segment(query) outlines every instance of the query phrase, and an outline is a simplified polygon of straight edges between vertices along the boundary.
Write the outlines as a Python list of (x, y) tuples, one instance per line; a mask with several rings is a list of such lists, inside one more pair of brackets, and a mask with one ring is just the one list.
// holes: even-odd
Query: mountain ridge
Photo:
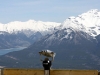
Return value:
[[(51, 32), (52, 31), (58, 27), (58, 28), (62, 27), (60, 28), (69, 28), (67, 27), (72, 28), (76, 29), (75, 28), (77, 29), (75, 30), (82, 30), (83, 28), (83, 32), (85, 29), (88, 33), (89, 31), (90, 30), (96, 32), (96, 34), (94, 34), (95, 36), (98, 35), (99, 35), (100, 31), (99, 32), (100, 24), (100, 11), (97, 9), (92, 9), (84, 13), (82, 13), (82, 14), (75, 17), (73, 16), (66, 19), (63, 23), (49, 22), (37, 21), (33, 20), (29, 20), (24, 22), (18, 21), (8, 22), (10, 23), (4, 24), (0, 23), (0, 31), (3, 31), (11, 33), (15, 32), (16, 34), (16, 31), (23, 31), (24, 33), (24, 30), (30, 30), (36, 32), (40, 32), (45, 35), (47, 31)], [(91, 34), (91, 31), (90, 33), (92, 36), (93, 34)], [(92, 30), (91, 29), (92, 27)]]
[[(46, 22), (31, 20), (24, 22), (18, 21), (10, 22), (6, 24), (0, 24), (0, 39), (1, 37), (0, 41), (2, 41), (0, 44), (0, 49), (5, 48), (5, 49), (8, 48), (13, 48), (23, 46), (21, 47), (25, 46), (24, 47), (26, 46), (27, 47), (36, 41), (43, 36), (47, 34), (53, 33), (51, 32), (55, 30), (54, 29), (55, 27), (60, 25), (60, 23), (52, 22)], [(21, 34), (24, 36), (19, 35)], [(6, 38), (9, 37), (9, 39)], [(12, 43), (11, 41), (12, 38)], [(19, 40), (19, 44), (18, 42)], [(13, 38), (14, 37), (16, 38)]]
[[(10, 22), (6, 24), (0, 24), (0, 35), (6, 35), (6, 33), (10, 35), (14, 35), (13, 34), (16, 36), (20, 34), (21, 33), (25, 35), (25, 38), (30, 38), (24, 41), (23, 42), (27, 41), (26, 45), (27, 44), (29, 44), (29, 45), (33, 43), (39, 39), (43, 36), (47, 35), (45, 34), (50, 34), (55, 33), (57, 30), (68, 29), (63, 32), (67, 32), (67, 35), (61, 38), (63, 39), (67, 38), (73, 30), (74, 31), (77, 32), (75, 31), (85, 32), (85, 33), (90, 35), (92, 38), (96, 39), (95, 37), (99, 35), (100, 33), (100, 11), (97, 9), (92, 9), (84, 13), (82, 13), (82, 14), (75, 17), (70, 17), (66, 19), (63, 23), (50, 22), (46, 22), (31, 20), (24, 22), (18, 21)], [(6, 42), (10, 43), (8, 41), (7, 39), (4, 41), (7, 41), (3, 44), (5, 45), (8, 43)], [(19, 35), (18, 37), (21, 42), (22, 40), (20, 39), (22, 39)], [(34, 42), (30, 42), (29, 40), (33, 41)], [(15, 39), (13, 41), (17, 39), (15, 37)], [(72, 38), (71, 35), (70, 38)], [(2, 42), (2, 39), (1, 40)]]
[[(99, 30), (100, 23), (99, 25), (100, 18), (97, 18), (98, 16), (98, 14), (96, 14), (97, 16), (95, 18), (93, 17), (91, 19), (86, 17), (81, 19), (78, 15), (78, 17), (73, 17), (69, 18), (66, 20), (59, 26), (53, 29), (55, 30), (50, 34), (48, 34), (42, 37), (38, 40), (36, 41), (28, 47), (26, 49), (19, 51), (9, 53), (2, 56), (0, 56), (0, 65), (3, 66), (7, 67), (11, 67), (32, 68), (40, 68), (42, 67), (39, 57), (40, 59), (38, 52), (42, 50), (48, 49), (53, 51), (57, 54), (56, 55), (55, 59), (53, 63), (53, 68), (57, 68), (74, 69), (93, 69), (100, 70), (100, 53), (99, 55), (100, 51), (100, 32), (99, 34), (100, 28)], [(94, 14), (96, 10), (91, 10), (92, 14), (94, 15)], [(89, 10), (87, 14), (86, 12), (85, 15), (90, 16), (88, 15), (89, 13), (91, 14)], [(91, 24), (92, 23), (95, 25), (90, 26)], [(99, 10), (98, 13), (100, 13)], [(84, 25), (86, 23), (88, 24)], [(96, 21), (97, 19), (97, 23)], [(84, 21), (84, 23), (82, 22)], [(87, 21), (89, 22), (86, 22)], [(16, 59), (13, 59), (14, 58)]]
[[(78, 17), (70, 17), (63, 22), (62, 24), (62, 28), (73, 28), (77, 30), (82, 30), (91, 35), (92, 36), (96, 36), (100, 34), (100, 29), (99, 31), (100, 27), (100, 11), (97, 9), (93, 9), (91, 10), (90, 10), (87, 12), (77, 16)], [(98, 14), (95, 14), (96, 13)]]
[[(9, 33), (13, 33), (14, 32), (15, 33), (19, 31), (26, 30), (30, 30), (34, 32), (39, 32), (50, 31), (50, 29), (53, 30), (53, 28), (60, 25), (60, 23), (53, 22), (49, 22), (37, 21), (33, 20), (29, 20), (25, 22), (18, 21), (10, 22), (6, 24), (0, 24), (0, 31), (4, 31)], [(43, 34), (43, 33), (42, 32), (42, 34)]]

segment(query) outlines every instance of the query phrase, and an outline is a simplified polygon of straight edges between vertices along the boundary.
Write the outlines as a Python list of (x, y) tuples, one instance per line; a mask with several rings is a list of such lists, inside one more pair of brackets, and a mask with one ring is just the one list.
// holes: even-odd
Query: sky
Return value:
[(46, 22), (48, 21), (53, 22), (57, 22), (61, 23), (69, 17), (74, 16), (76, 16), (88, 11), (92, 9), (96, 9), (100, 10), (100, 0), (0, 0), (0, 23), (8, 23), (14, 21), (22, 21), (22, 22), (30, 20), (42, 21)]

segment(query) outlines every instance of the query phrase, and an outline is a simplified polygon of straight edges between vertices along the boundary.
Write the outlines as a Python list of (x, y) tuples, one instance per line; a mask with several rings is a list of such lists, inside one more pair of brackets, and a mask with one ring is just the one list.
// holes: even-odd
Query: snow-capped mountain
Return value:
[[(27, 54), (29, 55), (31, 51), (35, 51), (32, 53), (35, 54), (40, 50), (48, 49), (53, 51), (56, 52), (57, 55), (55, 59), (54, 67), (61, 68), (84, 69), (100, 69), (98, 66), (99, 65), (100, 65), (100, 47), (100, 11), (97, 10), (97, 9), (93, 9), (87, 12), (77, 16), (78, 17), (71, 17), (67, 19), (58, 27), (56, 29), (52, 34), (49, 34), (44, 37), (43, 37), (39, 40), (26, 49), (27, 51), (30, 50), (30, 52)], [(37, 54), (37, 56), (38, 58), (34, 57), (37, 59), (39, 58)], [(97, 60), (96, 58), (97, 56)], [(31, 60), (31, 57), (30, 58)]]
[[(2, 24), (1, 22), (0, 27), (0, 31), (4, 31), (10, 33), (16, 33), (20, 31), (26, 31), (27, 29), (28, 33), (23, 32), (27, 35), (29, 36), (33, 34), (32, 33), (33, 31), (34, 33), (37, 32), (41, 32), (42, 34), (43, 35), (48, 34), (46, 33), (53, 31), (51, 30), (55, 30), (53, 29), (61, 24), (62, 23), (50, 22), (46, 22), (31, 20), (24, 22), (16, 21), (5, 24)], [(31, 34), (30, 32), (31, 31)], [(30, 35), (29, 35), (29, 34), (30, 34)]]
[[(21, 38), (18, 40), (23, 41), (20, 39), (24, 38), (29, 38), (29, 40), (27, 39), (26, 41), (28, 40), (28, 44), (30, 43), (30, 44), (33, 43), (41, 37), (44, 36), (49, 33), (51, 36), (46, 39), (45, 42), (48, 41), (49, 41), (49, 43), (55, 39), (57, 40), (58, 38), (58, 41), (62, 41), (63, 39), (72, 40), (75, 36), (78, 37), (75, 35), (74, 34), (79, 33), (78, 34), (76, 35), (80, 34), (80, 36), (81, 36), (89, 40), (93, 39), (97, 39), (96, 38), (100, 33), (100, 11), (97, 9), (93, 9), (87, 12), (82, 14), (75, 17), (73, 16), (68, 18), (62, 23), (50, 22), (46, 22), (31, 20), (24, 22), (16, 21), (5, 24), (0, 23), (0, 34), (1, 36), (5, 34), (5, 38), (6, 36), (6, 32), (8, 36), (9, 33), (9, 36), (13, 34), (14, 35), (18, 35), (18, 39), (19, 37)], [(21, 34), (25, 35), (24, 36), (24, 37), (20, 37), (20, 33)], [(13, 41), (16, 40), (15, 38)], [(75, 33), (73, 34), (71, 33)], [(6, 37), (5, 39), (7, 39)], [(29, 42), (31, 41), (31, 43)], [(17, 36), (16, 37), (17, 39)], [(25, 43), (25, 40), (24, 41)]]
[(0, 40), (3, 42), (0, 42), (0, 48), (6, 48), (13, 47), (24, 46), (28, 46), (33, 43), (41, 37), (49, 33), (49, 34), (54, 31), (54, 28), (59, 26), (61, 23), (51, 22), (46, 22), (31, 20), (24, 22), (16, 21), (5, 24), (0, 23), (0, 37), (1, 39)]
[[(77, 16), (78, 17), (70, 17), (64, 21), (61, 25), (56, 26), (51, 34), (46, 35), (31, 45), (27, 48), (23, 50), (17, 52), (13, 52), (5, 55), (0, 58), (0, 62), (4, 62), (2, 63), (0, 63), (0, 65), (4, 66), (5, 64), (8, 67), (27, 67), (31, 68), (33, 67), (40, 68), (41, 62), (40, 64), (39, 56), (38, 52), (41, 50), (48, 49), (53, 51), (56, 52), (57, 56), (56, 56), (54, 61), (53, 63), (53, 67), (58, 68), (76, 69), (95, 69), (100, 70), (100, 36), (100, 11), (98, 11), (97, 9), (93, 9), (87, 12)], [(13, 65), (9, 65), (7, 61), (7, 60), (11, 60), (12, 64)], [(25, 61), (24, 66), (22, 65), (23, 61)], [(16, 60), (12, 59), (11, 57), (18, 59)], [(39, 35), (40, 35), (40, 33), (36, 33)], [(14, 63), (17, 62), (19, 63)], [(32, 60), (33, 59), (35, 60)]]
[[(24, 22), (18, 21), (10, 22), (6, 24), (4, 24), (0, 23), (0, 31), (2, 31), (2, 32), (0, 32), (1, 35), (3, 31), (7, 32), (10, 33), (16, 33), (20, 31), (23, 31), (27, 36), (31, 36), (33, 34), (31, 33), (39, 32), (43, 34), (41, 35), (45, 35), (46, 34), (54, 31), (54, 27), (56, 30), (58, 27), (59, 31), (61, 29), (67, 28), (71, 28), (78, 31), (78, 30), (83, 31), (84, 31), (92, 36), (95, 36), (100, 34), (100, 11), (97, 9), (93, 9), (87, 12), (77, 16), (78, 17), (71, 16), (73, 17), (70, 17), (67, 19), (61, 24), (62, 23), (50, 22), (46, 22), (31, 20)], [(27, 31), (29, 32), (26, 32)]]
[[(79, 15), (76, 17), (73, 16), (66, 19), (60, 26), (56, 28), (56, 32), (58, 29), (58, 33), (59, 31), (60, 32), (60, 34), (59, 32), (57, 37), (57, 33), (56, 35), (54, 35), (55, 33), (54, 34), (50, 36), (48, 40), (60, 38), (60, 40), (65, 39), (65, 38), (68, 39), (68, 38), (72, 39), (73, 38), (71, 34), (73, 32), (77, 33), (78, 32), (79, 34), (79, 31), (81, 35), (83, 35), (83, 37), (87, 38), (88, 40), (91, 36), (91, 38), (96, 39), (94, 38), (100, 34), (100, 11), (97, 9), (93, 9), (89, 11), (80, 15)], [(61, 31), (64, 30), (64, 32), (62, 33), (60, 31)], [(65, 34), (67, 35), (63, 35), (63, 33), (67, 33)], [(84, 36), (83, 33), (85, 34)]]
[(91, 35), (92, 36), (96, 36), (100, 34), (100, 11), (97, 9), (93, 9), (87, 12), (77, 16), (78, 17), (70, 17), (63, 22), (62, 24), (62, 28), (71, 28), (77, 31), (82, 31), (87, 33)]

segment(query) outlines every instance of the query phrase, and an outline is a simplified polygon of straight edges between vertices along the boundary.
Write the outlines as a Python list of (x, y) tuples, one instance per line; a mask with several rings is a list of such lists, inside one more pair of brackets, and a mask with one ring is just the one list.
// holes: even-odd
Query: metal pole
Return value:
[(50, 75), (50, 70), (44, 70), (44, 75)]

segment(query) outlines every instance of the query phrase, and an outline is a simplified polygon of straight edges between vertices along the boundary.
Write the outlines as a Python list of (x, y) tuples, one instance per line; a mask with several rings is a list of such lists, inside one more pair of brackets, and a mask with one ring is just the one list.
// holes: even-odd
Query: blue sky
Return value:
[(0, 23), (7, 23), (13, 21), (27, 21), (31, 19), (34, 20), (39, 21), (37, 20), (44, 21), (60, 22), (62, 23), (65, 19), (66, 19), (71, 16), (76, 16), (83, 13), (88, 11), (92, 9), (96, 9), (100, 10), (100, 0), (0, 0)]

